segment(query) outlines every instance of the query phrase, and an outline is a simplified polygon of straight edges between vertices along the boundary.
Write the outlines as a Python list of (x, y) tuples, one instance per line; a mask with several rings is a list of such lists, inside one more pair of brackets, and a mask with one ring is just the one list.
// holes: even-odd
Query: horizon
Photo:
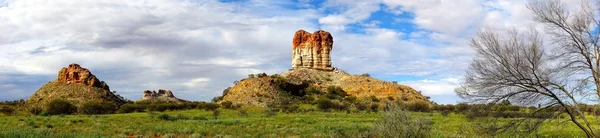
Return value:
[[(487, 1), (475, 0), (453, 1), (340, 1), (334, 0), (324, 1), (302, 0), (282, 2), (253, 0), (233, 1), (113, 1), (109, 2), (87, 1), (58, 1), (44, 2), (32, 0), (0, 1), (0, 44), (0, 101), (25, 100), (44, 84), (55, 79), (58, 71), (72, 63), (77, 63), (89, 70), (118, 94), (130, 100), (141, 99), (144, 90), (170, 89), (176, 97), (193, 101), (209, 101), (238, 80), (256, 73), (279, 74), (291, 68), (292, 39), (295, 31), (301, 29), (311, 32), (322, 30), (330, 32), (334, 41), (331, 55), (333, 67), (339, 68), (351, 74), (369, 73), (371, 77), (412, 87), (438, 104), (455, 104), (462, 101), (453, 91), (458, 86), (474, 54), (468, 42), (480, 30), (506, 31), (511, 29), (524, 30), (531, 28), (543, 30), (542, 26), (533, 20), (532, 14), (526, 7), (527, 0), (503, 1), (497, 0)], [(578, 6), (578, 2), (566, 3), (571, 8)]]

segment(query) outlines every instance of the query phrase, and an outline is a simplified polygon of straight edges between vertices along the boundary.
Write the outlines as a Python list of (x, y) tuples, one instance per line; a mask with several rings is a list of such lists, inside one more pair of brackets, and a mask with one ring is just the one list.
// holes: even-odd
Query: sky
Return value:
[[(141, 98), (143, 90), (170, 89), (179, 98), (198, 101), (208, 101), (216, 96), (220, 96), (225, 88), (232, 86), (234, 81), (262, 72), (269, 74), (281, 73), (291, 68), (292, 38), (295, 31), (302, 29), (311, 32), (318, 30), (330, 31), (334, 39), (331, 55), (333, 65), (351, 74), (369, 73), (372, 77), (413, 87), (436, 103), (453, 104), (462, 101), (453, 91), (459, 84), (474, 54), (468, 42), (481, 30), (505, 31), (511, 29), (543, 28), (533, 18), (532, 13), (526, 8), (527, 0), (358, 0), (295, 0), (291, 1), (275, 0), (146, 0), (125, 1), (114, 0), (0, 0), (0, 96), (0, 101), (26, 99), (44, 84), (56, 79), (57, 71), (71, 63), (77, 63), (88, 69), (101, 80), (107, 82), (111, 89), (127, 99), (136, 100)], [(567, 7), (577, 9), (578, 2), (570, 2)]]

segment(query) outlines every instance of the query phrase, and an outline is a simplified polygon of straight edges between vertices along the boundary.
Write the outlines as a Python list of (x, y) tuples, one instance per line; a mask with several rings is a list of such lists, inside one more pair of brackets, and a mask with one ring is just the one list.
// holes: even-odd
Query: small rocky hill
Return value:
[(118, 104), (122, 104), (126, 101), (121, 97), (116, 95), (110, 91), (109, 86), (105, 82), (101, 81), (88, 70), (89, 69), (84, 68), (77, 64), (70, 64), (69, 66), (61, 69), (57, 75), (57, 79), (44, 85), (33, 94), (26, 102), (29, 105), (40, 106), (44, 106), (51, 101), (57, 99), (61, 99), (69, 101), (74, 104), (79, 106), (80, 105), (87, 102), (108, 102)]
[(233, 86), (225, 91), (219, 102), (229, 101), (235, 104), (257, 106), (265, 106), (269, 104), (284, 101), (293, 101), (303, 99), (307, 94), (309, 88), (317, 90), (324, 94), (329, 87), (336, 87), (340, 88), (350, 96), (354, 96), (358, 98), (369, 98), (374, 96), (379, 99), (401, 100), (406, 102), (415, 101), (423, 101), (430, 102), (425, 97), (415, 90), (410, 87), (373, 78), (368, 75), (351, 75), (338, 68), (332, 66), (330, 55), (333, 47), (333, 38), (328, 32), (320, 30), (311, 34), (303, 30), (298, 30), (294, 36), (292, 46), (292, 69), (277, 75), (268, 76), (265, 74), (259, 74), (254, 77), (243, 79)]
[(180, 99), (174, 96), (172, 92), (169, 90), (167, 90), (159, 89), (157, 93), (156, 91), (145, 90), (142, 98), (136, 101), (137, 102), (156, 103), (179, 103), (188, 102), (188, 101)]

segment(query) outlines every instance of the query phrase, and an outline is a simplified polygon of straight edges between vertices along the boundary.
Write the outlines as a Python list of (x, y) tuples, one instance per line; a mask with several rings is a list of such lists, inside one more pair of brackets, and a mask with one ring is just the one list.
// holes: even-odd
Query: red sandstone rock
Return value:
[(333, 70), (331, 60), (330, 53), (333, 47), (333, 38), (330, 33), (322, 30), (317, 31), (311, 34), (303, 30), (298, 30), (295, 34), (293, 40), (293, 50), (292, 67), (293, 69), (300, 68), (306, 68), (324, 70)]
[(105, 82), (101, 81), (94, 76), (88, 69), (84, 68), (77, 64), (73, 63), (67, 67), (63, 67), (59, 72), (57, 78), (58, 82), (70, 84), (75, 83), (80, 84), (84, 84), (89, 86), (101, 88), (110, 91), (109, 87)]

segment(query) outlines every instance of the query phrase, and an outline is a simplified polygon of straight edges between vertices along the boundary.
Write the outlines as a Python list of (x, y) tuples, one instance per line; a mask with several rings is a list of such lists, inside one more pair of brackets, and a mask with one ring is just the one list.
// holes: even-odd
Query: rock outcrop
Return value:
[(35, 106), (44, 106), (51, 101), (58, 99), (66, 100), (78, 106), (79, 106), (86, 102), (111, 103), (119, 105), (125, 103), (125, 100), (121, 97), (110, 91), (109, 86), (105, 82), (101, 81), (88, 70), (89, 69), (84, 68), (77, 64), (71, 64), (67, 67), (64, 67), (58, 72), (57, 79), (44, 85), (39, 89), (27, 100), (27, 104)]
[(83, 68), (79, 65), (74, 63), (72, 64), (71, 64), (67, 67), (63, 67), (59, 72), (57, 77), (57, 81), (60, 82), (68, 84), (76, 83), (77, 84), (83, 84), (89, 86), (96, 87), (110, 91), (109, 87), (105, 82), (101, 81), (95, 76), (87, 69)]
[[(257, 75), (260, 77), (252, 77), (241, 80), (232, 87), (225, 90), (223, 96), (219, 98), (218, 103), (229, 101), (236, 105), (264, 106), (273, 105), (284, 102), (295, 102), (299, 101), (311, 103), (316, 101), (302, 101), (302, 100), (322, 98), (331, 87), (333, 89), (340, 88), (350, 96), (355, 96), (361, 101), (372, 101), (373, 96), (379, 99), (390, 100), (401, 100), (405, 102), (421, 101), (425, 101), (429, 102), (428, 99), (417, 91), (407, 86), (374, 78), (367, 75), (351, 75), (337, 68), (332, 67), (330, 54), (333, 47), (333, 38), (330, 33), (322, 30), (317, 31), (311, 34), (303, 30), (298, 30), (295, 34), (293, 40), (293, 48), (292, 69), (277, 75), (268, 76), (264, 74)], [(315, 89), (321, 93), (315, 95)]]
[(330, 33), (322, 30), (317, 31), (312, 34), (303, 30), (298, 30), (295, 34), (293, 40), (293, 44), (292, 51), (293, 49), (292, 65), (292, 69), (303, 68), (316, 69), (321, 70), (325, 70), (329, 71), (333, 70), (330, 54), (333, 47), (333, 38)]
[(136, 101), (137, 102), (148, 102), (153, 103), (162, 102), (177, 103), (186, 102), (185, 100), (179, 99), (175, 97), (173, 93), (169, 90), (167, 90), (159, 89), (157, 93), (156, 91), (145, 90), (142, 98)]

